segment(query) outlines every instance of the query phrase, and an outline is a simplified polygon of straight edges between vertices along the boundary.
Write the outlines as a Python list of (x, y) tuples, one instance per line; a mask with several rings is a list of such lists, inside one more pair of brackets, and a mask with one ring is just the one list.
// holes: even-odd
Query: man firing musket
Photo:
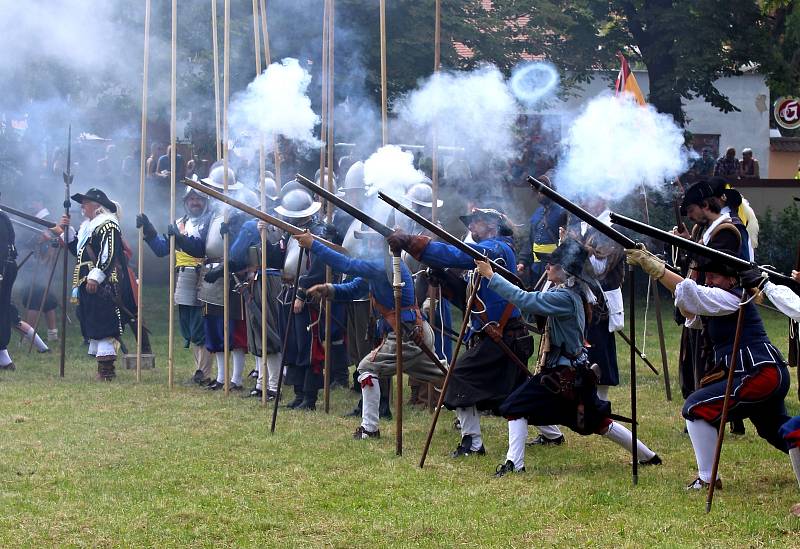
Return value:
[[(395, 374), (398, 345), (402, 346), (403, 370), (422, 382), (441, 382), (443, 378), (443, 366), (435, 364), (422, 348), (432, 349), (434, 341), (433, 331), (428, 323), (423, 320), (414, 295), (414, 285), (410, 271), (404, 263), (399, 264), (403, 283), (401, 303), (401, 326), (396, 325), (392, 282), (388, 274), (387, 264), (391, 261), (381, 234), (362, 225), (361, 230), (355, 232), (355, 238), (363, 242), (355, 258), (349, 258), (314, 241), (310, 234), (298, 235), (294, 237), (300, 246), (311, 251), (319, 261), (331, 267), (335, 271), (354, 276), (350, 281), (339, 284), (318, 284), (308, 289), (307, 294), (318, 299), (329, 297), (337, 301), (348, 301), (368, 294), (375, 310), (380, 314), (377, 330), (381, 340), (379, 345), (362, 359), (358, 366), (358, 380), (361, 386), (363, 403), (361, 424), (352, 435), (356, 439), (379, 438), (379, 406), (381, 395), (379, 379)], [(398, 343), (398, 329), (402, 332)]]
[[(488, 281), (474, 276), (468, 284), (478, 284), (477, 295), (480, 304), (472, 314), (469, 338), (473, 345), (456, 361), (444, 403), (450, 409), (454, 409), (461, 425), (461, 440), (451, 455), (455, 458), (485, 454), (480, 424), (479, 411), (488, 410), (495, 412), (503, 401), (526, 378), (512, 358), (506, 355), (509, 350), (524, 365), (533, 352), (533, 342), (520, 318), (520, 313), (517, 308), (488, 287)], [(461, 216), (461, 221), (467, 226), (476, 244), (470, 245), (481, 254), (512, 269), (517, 265), (509, 223), (504, 215), (494, 209), (474, 209), (469, 215)], [(452, 244), (431, 241), (431, 237), (410, 235), (401, 231), (397, 231), (387, 239), (393, 250), (405, 250), (415, 258), (432, 267), (443, 268), (451, 267), (468, 270), (474, 269), (474, 258)]]

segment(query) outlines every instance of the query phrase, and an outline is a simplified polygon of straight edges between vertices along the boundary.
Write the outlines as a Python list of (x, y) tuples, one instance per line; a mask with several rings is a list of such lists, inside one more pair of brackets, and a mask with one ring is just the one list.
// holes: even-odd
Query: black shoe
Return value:
[(298, 391), (296, 388), (294, 398), (291, 402), (286, 405), (286, 408), (293, 409), (300, 405), (304, 399), (302, 391)]
[(660, 465), (662, 464), (662, 460), (658, 454), (655, 454), (654, 456), (647, 460), (639, 460), (639, 464), (643, 466), (651, 466), (651, 465), (655, 466)]
[(257, 369), (252, 369), (248, 375), (249, 378), (252, 378), (257, 379), (259, 374)]
[(550, 439), (540, 434), (535, 438), (526, 442), (527, 446), (548, 446), (555, 445), (555, 446), (563, 444), (565, 440), (564, 436), (562, 435), (554, 439)]
[(216, 382), (218, 381), (214, 380), (208, 385), (206, 387), (207, 390), (216, 391), (224, 388), (224, 383)]
[(315, 401), (311, 401), (303, 400), (299, 405), (294, 408), (296, 410), (312, 411), (316, 410)]
[(373, 431), (375, 432), (367, 431), (363, 426), (359, 426), (357, 430), (352, 435), (354, 439), (359, 440), (363, 440), (371, 438), (380, 438), (380, 430)]
[(268, 402), (276, 400), (277, 396), (277, 392), (269, 390), (267, 390), (267, 397), (266, 399)]
[[(686, 486), (686, 490), (690, 491), (695, 490), (707, 490), (709, 486), (709, 482), (703, 481), (699, 476)], [(717, 479), (715, 485), (715, 490), (722, 490), (722, 484), (721, 479)]]
[(243, 385), (238, 384), (234, 383), (230, 383), (229, 388), (230, 391), (243, 391), (244, 388)]
[(202, 371), (198, 369), (199, 370), (196, 370), (192, 378), (192, 382), (193, 382), (199, 385), (202, 385), (204, 380), (206, 380), (206, 379)]
[(256, 397), (260, 399), (262, 396), (262, 390), (257, 388), (253, 388), (248, 394), (247, 397)]
[(730, 434), (735, 435), (745, 435), (746, 431), (744, 421), (742, 420), (731, 420), (730, 423)]
[(15, 371), (16, 367), (14, 363), (12, 362), (6, 365), (0, 365), (0, 370), (11, 371)]
[(472, 450), (472, 436), (466, 434), (461, 440), (456, 449), (451, 453), (451, 457), (456, 458), (474, 455), (485, 455), (485, 448), (482, 444), (477, 450)]
[(504, 464), (501, 464), (496, 467), (495, 476), (497, 479), (510, 473), (521, 473), (525, 472), (525, 468), (523, 467), (517, 470), (514, 464), (511, 460), (507, 460)]

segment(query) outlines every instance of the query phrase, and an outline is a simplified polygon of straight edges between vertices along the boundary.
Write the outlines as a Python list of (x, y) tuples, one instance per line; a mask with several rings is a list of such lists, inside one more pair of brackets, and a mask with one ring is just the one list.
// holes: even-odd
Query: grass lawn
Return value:
[[(726, 487), (717, 493), (711, 515), (704, 512), (705, 494), (686, 493), (682, 487), (696, 475), (690, 440), (683, 433), (675, 362), (679, 336), (673, 321), (666, 319), (675, 400), (666, 403), (662, 381), (641, 364), (638, 370), (640, 437), (664, 458), (663, 466), (640, 469), (639, 486), (631, 486), (629, 455), (608, 440), (568, 433), (565, 446), (527, 451), (527, 473), (493, 479), (494, 467), (506, 458), (507, 423), (498, 417), (482, 419), (488, 456), (455, 461), (446, 456), (458, 441), (450, 412), (443, 412), (425, 470), (416, 467), (431, 417), (427, 412), (405, 409), (404, 456), (395, 457), (394, 424), (383, 423), (381, 440), (355, 441), (349, 437), (359, 421), (340, 417), (354, 405), (356, 394), (345, 390), (333, 391), (331, 415), (280, 410), (276, 435), (268, 434), (269, 410), (234, 393), (227, 397), (182, 384), (193, 372), (190, 353), (177, 347), (175, 390), (167, 389), (165, 291), (148, 288), (145, 320), (153, 330), (159, 368), (144, 372), (138, 385), (133, 371), (119, 371), (115, 383), (94, 382), (95, 364), (86, 355), (75, 326), (71, 327), (65, 380), (58, 377), (58, 354), (30, 355), (15, 342), (9, 347), (19, 369), (0, 374), (0, 547), (81, 546), (448, 546), (796, 546), (800, 520), (787, 512), (800, 496), (788, 459), (757, 436), (750, 422), (745, 437), (726, 437), (721, 472)], [(626, 352), (620, 347), (623, 385), (610, 391), (616, 412), (629, 413)], [(787, 321), (771, 311), (762, 311), (775, 344), (786, 348)], [(655, 324), (651, 308), (646, 352), (659, 366)], [(791, 413), (799, 413), (794, 379), (787, 402)]]

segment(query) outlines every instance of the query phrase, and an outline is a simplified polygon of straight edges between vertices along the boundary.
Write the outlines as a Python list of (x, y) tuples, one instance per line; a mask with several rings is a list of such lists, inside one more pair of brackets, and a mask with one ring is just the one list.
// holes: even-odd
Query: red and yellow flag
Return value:
[(619, 52), (617, 55), (621, 63), (621, 67), (617, 77), (615, 90), (617, 95), (626, 92), (632, 95), (637, 102), (642, 106), (646, 105), (646, 101), (633, 73), (632, 72), (625, 57)]

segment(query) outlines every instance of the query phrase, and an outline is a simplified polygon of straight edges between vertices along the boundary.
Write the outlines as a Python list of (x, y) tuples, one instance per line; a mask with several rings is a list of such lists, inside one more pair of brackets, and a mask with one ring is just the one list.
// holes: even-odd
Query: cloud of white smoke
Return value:
[(566, 137), (564, 154), (556, 170), (556, 182), (560, 193), (570, 198), (599, 196), (611, 200), (621, 199), (642, 185), (655, 189), (662, 187), (663, 182), (682, 174), (688, 167), (689, 153), (685, 147), (683, 133), (670, 116), (659, 113), (651, 106), (641, 106), (627, 96), (621, 97), (603, 94), (591, 100), (582, 112), (573, 122)]

